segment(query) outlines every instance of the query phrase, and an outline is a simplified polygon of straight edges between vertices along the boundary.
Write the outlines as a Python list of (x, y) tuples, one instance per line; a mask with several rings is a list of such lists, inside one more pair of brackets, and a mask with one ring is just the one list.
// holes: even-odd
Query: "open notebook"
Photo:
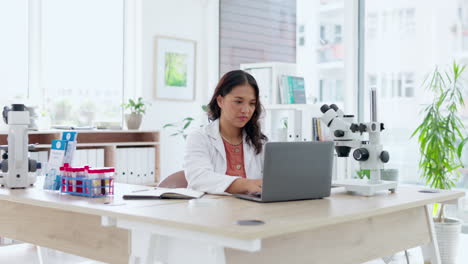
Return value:
[(158, 188), (136, 193), (127, 194), (123, 195), (123, 199), (188, 199), (199, 198), (203, 196), (204, 192), (197, 191), (192, 189), (182, 188)]

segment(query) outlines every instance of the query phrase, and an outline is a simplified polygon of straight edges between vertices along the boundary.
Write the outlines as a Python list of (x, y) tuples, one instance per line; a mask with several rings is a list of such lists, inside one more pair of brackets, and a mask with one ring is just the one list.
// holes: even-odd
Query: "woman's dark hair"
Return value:
[(209, 120), (213, 121), (217, 119), (221, 116), (221, 110), (217, 102), (217, 98), (219, 95), (223, 97), (230, 93), (234, 87), (241, 85), (248, 84), (254, 89), (256, 100), (255, 110), (250, 120), (244, 127), (247, 143), (252, 144), (258, 155), (262, 150), (264, 141), (268, 139), (261, 131), (259, 121), (263, 108), (260, 102), (259, 93), (259, 89), (256, 81), (253, 76), (246, 72), (241, 70), (235, 70), (225, 73), (217, 85), (213, 95), (208, 105), (208, 116)]

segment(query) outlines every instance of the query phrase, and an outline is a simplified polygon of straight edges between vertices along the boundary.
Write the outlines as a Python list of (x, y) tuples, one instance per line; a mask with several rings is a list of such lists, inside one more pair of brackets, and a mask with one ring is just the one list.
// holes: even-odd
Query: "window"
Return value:
[(413, 8), (409, 8), (404, 11), (406, 11), (405, 16), (405, 28), (406, 34), (410, 35), (414, 35), (415, 33), (415, 9)]
[(377, 76), (374, 74), (369, 74), (369, 78), (368, 83), (370, 89), (372, 89), (377, 88)]
[(4, 0), (0, 2), (0, 34), (2, 37), (0, 43), (0, 92), (1, 90), (0, 102), (1, 106), (12, 103), (14, 99), (25, 98), (28, 96), (28, 76), (29, 72), (28, 65), (28, 33), (29, 28), (28, 23), (28, 0)]
[(409, 97), (414, 97), (414, 89), (415, 91), (414, 82), (414, 74), (410, 73), (405, 73), (404, 76), (404, 97), (411, 98)]
[(123, 0), (118, 1), (112, 0), (44, 0), (42, 8), (42, 24), (43, 84), (46, 91), (47, 104), (53, 114), (53, 124), (92, 125), (97, 121), (111, 121), (120, 122), (123, 87)]
[[(423, 1), (401, 1), (397, 2), (382, 0), (365, 1), (365, 18), (366, 32), (376, 31), (375, 35), (365, 35), (365, 49), (364, 74), (366, 83), (362, 92), (365, 98), (363, 106), (364, 116), (363, 121), (368, 121), (369, 111), (369, 89), (380, 83), (377, 89), (378, 97), (385, 99), (379, 101), (378, 110), (379, 121), (384, 123), (386, 128), (381, 135), (381, 141), (384, 147), (390, 154), (390, 162), (384, 167), (399, 169), (400, 180), (405, 183), (422, 183), (418, 173), (419, 150), (417, 139), (410, 136), (420, 122), (422, 117), (419, 113), (427, 102), (427, 97), (423, 96), (425, 92), (421, 86), (422, 82), (435, 65), (443, 66), (449, 64), (454, 60), (467, 63), (467, 57), (463, 51), (466, 45), (466, 30), (468, 7), (466, 0), (457, 0), (439, 10), (435, 16), (421, 14), (427, 14), (435, 8), (435, 3), (430, 3)], [(375, 23), (371, 14), (382, 14), (382, 23)], [(453, 32), (453, 28), (458, 28), (461, 24), (461, 31), (456, 36)], [(381, 80), (376, 82), (374, 77), (376, 72), (380, 72), (379, 76)]]
[(304, 46), (305, 44), (305, 35), (304, 37), (305, 30), (305, 26), (303, 25), (299, 25), (298, 28), (298, 32), (297, 36), (298, 40), (298, 46)]
[(2, 92), (0, 103), (22, 102), (28, 105), (44, 106), (40, 113), (48, 111), (51, 115), (53, 124), (92, 125), (97, 121), (110, 121), (121, 122), (121, 110), (123, 87), (124, 0), (45, 0), (39, 1), (17, 0), (0, 0), (0, 33), (3, 37), (0, 46), (0, 85)]
[(378, 23), (378, 18), (377, 13), (370, 13), (368, 14), (367, 15), (367, 23), (368, 23), (366, 35), (369, 39), (375, 38), (377, 33)]
[[(353, 23), (352, 21), (345, 21), (347, 14), (353, 8), (347, 8), (352, 1), (334, 0), (297, 0), (297, 21), (306, 25), (306, 37), (309, 41), (303, 46), (297, 47), (297, 68), (298, 74), (304, 76), (308, 92), (311, 96), (317, 98), (317, 104), (328, 103), (334, 103), (341, 107), (352, 109), (352, 105), (346, 104), (353, 101), (347, 94), (353, 86), (347, 78), (347, 69), (351, 69), (352, 61), (347, 60), (349, 54), (345, 54), (346, 46), (350, 47), (353, 41), (348, 34), (351, 30)], [(344, 67), (349, 64), (349, 68)]]
[(379, 94), (381, 98), (385, 98), (387, 97), (388, 81), (385, 73), (382, 73), (381, 81), (381, 85), (379, 90), (378, 91)]

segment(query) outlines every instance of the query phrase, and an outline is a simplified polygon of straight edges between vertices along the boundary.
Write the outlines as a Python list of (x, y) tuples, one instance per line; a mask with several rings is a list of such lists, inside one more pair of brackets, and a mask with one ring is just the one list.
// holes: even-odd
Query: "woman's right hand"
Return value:
[(243, 194), (248, 193), (260, 193), (262, 190), (262, 179), (249, 179), (239, 178), (234, 181), (231, 184), (226, 190), (226, 192), (234, 194), (239, 193)]

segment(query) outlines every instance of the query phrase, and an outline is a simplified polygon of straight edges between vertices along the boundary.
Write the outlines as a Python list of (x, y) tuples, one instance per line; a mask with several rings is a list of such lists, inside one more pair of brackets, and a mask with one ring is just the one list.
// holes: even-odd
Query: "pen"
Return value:
[(132, 191), (133, 193), (136, 192), (148, 191), (151, 189), (141, 189), (143, 190), (138, 190)]

